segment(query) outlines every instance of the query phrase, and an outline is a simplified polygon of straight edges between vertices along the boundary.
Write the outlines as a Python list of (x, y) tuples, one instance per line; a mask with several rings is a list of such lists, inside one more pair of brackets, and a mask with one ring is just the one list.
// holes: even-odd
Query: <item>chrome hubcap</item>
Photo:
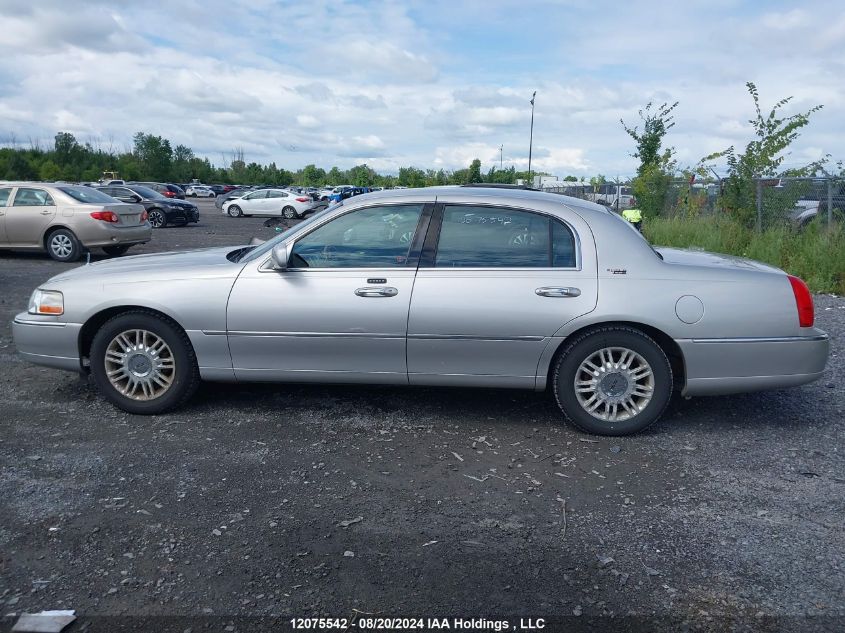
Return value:
[(51, 249), (58, 257), (67, 257), (71, 254), (73, 247), (71, 240), (68, 236), (61, 234), (54, 236), (51, 240)]
[(152, 332), (144, 330), (127, 330), (114, 337), (107, 347), (105, 355), (105, 370), (111, 385), (122, 394), (134, 400), (149, 401), (160, 397), (169, 390), (175, 377), (175, 359), (170, 348), (162, 338)]
[(574, 387), (578, 402), (585, 411), (597, 419), (607, 421), (624, 421), (637, 415), (648, 405), (654, 394), (654, 376), (649, 363), (640, 355), (634, 351), (623, 347), (609, 347), (594, 352), (581, 363), (575, 375)]

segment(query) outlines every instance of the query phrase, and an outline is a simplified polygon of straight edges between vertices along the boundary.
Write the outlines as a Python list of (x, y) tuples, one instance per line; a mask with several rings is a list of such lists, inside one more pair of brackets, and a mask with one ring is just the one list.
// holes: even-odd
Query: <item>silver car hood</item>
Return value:
[(236, 246), (227, 246), (202, 249), (139, 255), (109, 259), (77, 267), (62, 273), (50, 279), (50, 281), (61, 281), (89, 276), (117, 276), (136, 277), (140, 275), (148, 278), (155, 277), (176, 278), (189, 270), (197, 272), (202, 271), (223, 274), (228, 270), (234, 275), (242, 269), (242, 264), (229, 261), (225, 255), (240, 248)]
[(656, 251), (661, 254), (665, 263), (692, 266), (702, 266), (714, 268), (725, 268), (738, 270), (757, 271), (776, 273), (784, 273), (780, 269), (760, 262), (733, 256), (692, 249), (681, 249), (661, 247), (655, 247)]

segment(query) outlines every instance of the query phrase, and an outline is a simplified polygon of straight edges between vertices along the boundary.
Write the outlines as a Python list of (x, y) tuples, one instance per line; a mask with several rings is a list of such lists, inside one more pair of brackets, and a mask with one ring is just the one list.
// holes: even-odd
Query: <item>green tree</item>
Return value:
[(401, 186), (416, 188), (417, 187), (425, 187), (425, 173), (423, 170), (413, 167), (405, 167), (399, 169), (398, 178), (398, 184)]
[(62, 178), (62, 169), (54, 162), (48, 159), (43, 162), (40, 167), (39, 172), (40, 179), (44, 181), (56, 181)]
[(140, 165), (143, 174), (152, 180), (165, 181), (170, 179), (173, 153), (169, 140), (160, 137), (138, 131), (133, 138), (134, 150), (133, 152)]
[(471, 162), (469, 169), (468, 179), (468, 183), (480, 183), (483, 181), (481, 173), (481, 163), (480, 159), (476, 158)]
[(637, 126), (629, 127), (620, 119), (625, 132), (635, 141), (636, 149), (630, 156), (640, 159), (636, 177), (633, 182), (633, 189), (640, 208), (646, 216), (656, 216), (663, 210), (675, 165), (672, 157), (675, 150), (671, 147), (663, 148), (663, 140), (667, 133), (675, 124), (672, 112), (678, 106), (678, 102), (671, 104), (665, 103), (653, 109), (653, 103), (649, 102), (646, 107), (638, 112), (642, 122), (642, 132)]
[[(780, 168), (786, 155), (785, 151), (798, 137), (802, 128), (809, 124), (811, 115), (822, 109), (823, 105), (817, 105), (802, 113), (784, 116), (780, 112), (794, 97), (789, 97), (779, 100), (767, 114), (763, 113), (756, 84), (747, 81), (746, 86), (754, 103), (755, 117), (749, 121), (754, 129), (755, 138), (746, 145), (744, 152), (740, 153), (732, 146), (723, 151), (712, 154), (702, 159), (701, 164), (720, 158), (726, 158), (729, 175), (724, 184), (722, 200), (724, 208), (735, 215), (737, 219), (749, 226), (754, 224), (756, 213), (756, 187), (755, 178), (781, 175)], [(827, 160), (823, 159), (797, 169), (788, 170), (790, 175), (808, 175), (819, 170)]]

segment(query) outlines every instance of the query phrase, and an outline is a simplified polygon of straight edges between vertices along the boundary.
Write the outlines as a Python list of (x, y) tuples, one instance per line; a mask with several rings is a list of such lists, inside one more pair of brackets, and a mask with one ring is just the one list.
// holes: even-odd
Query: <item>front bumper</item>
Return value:
[(79, 354), (79, 334), (83, 324), (58, 322), (55, 317), (46, 317), (25, 312), (17, 315), (12, 324), (13, 339), (18, 352), (25, 359), (36, 364), (54, 368), (78, 372), (82, 370)]
[(681, 349), (686, 367), (686, 383), (682, 394), (691, 396), (712, 395), (721, 395), (796, 386), (814, 381), (822, 376), (829, 354), (829, 338), (822, 330), (814, 329), (808, 335), (784, 337), (719, 339), (685, 339), (676, 341)]

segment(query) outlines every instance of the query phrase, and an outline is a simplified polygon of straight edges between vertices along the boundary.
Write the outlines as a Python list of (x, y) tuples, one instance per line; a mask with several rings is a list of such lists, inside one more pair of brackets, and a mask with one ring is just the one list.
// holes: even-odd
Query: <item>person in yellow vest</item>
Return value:
[(642, 232), (642, 215), (641, 210), (633, 208), (631, 209), (627, 209), (622, 212), (623, 218), (632, 224), (638, 231)]

